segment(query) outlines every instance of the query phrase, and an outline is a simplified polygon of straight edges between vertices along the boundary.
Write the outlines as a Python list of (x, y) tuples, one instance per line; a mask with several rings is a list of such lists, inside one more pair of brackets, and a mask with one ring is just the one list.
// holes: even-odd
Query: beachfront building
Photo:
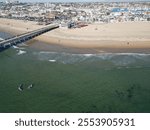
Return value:
[(9, 4), (11, 3), (9, 2), (4, 4), (4, 3), (0, 5), (0, 17), (18, 19), (29, 21), (35, 21), (39, 24), (49, 24), (54, 22), (57, 23), (62, 24), (62, 26), (67, 26), (70, 22), (74, 21), (76, 24), (80, 22), (89, 24), (94, 23), (113, 23), (118, 22), (139, 21), (150, 21), (150, 2), (136, 2), (128, 3), (130, 2), (122, 3), (114, 3), (102, 3), (98, 2), (84, 3), (24, 3), (14, 2), (13, 4)]

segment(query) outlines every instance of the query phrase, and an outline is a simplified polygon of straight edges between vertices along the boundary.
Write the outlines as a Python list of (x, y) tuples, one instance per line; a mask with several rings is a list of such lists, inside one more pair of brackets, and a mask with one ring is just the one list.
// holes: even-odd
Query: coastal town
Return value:
[(11, 0), (3, 2), (0, 2), (0, 18), (3, 18), (24, 20), (24, 22), (30, 21), (34, 21), (35, 22), (39, 25), (47, 25), (52, 23), (56, 23), (60, 24), (61, 27), (74, 28), (78, 28), (86, 26), (89, 24), (96, 23), (113, 23), (135, 21), (150, 21), (150, 2), (115, 2), (111, 3), (103, 2), (104, 3), (99, 2), (85, 3), (87, 2), (77, 3), (22, 3), (18, 1)]
[[(72, 0), (81, 2), (68, 3), (55, 2), (51, 3), (42, 1), (70, 1), (68, 0), (33, 0), (26, 2), (30, 0), (1, 0), (0, 4), (0, 88), (1, 92), (0, 96), (1, 102), (0, 113), (51, 113), (120, 113), (135, 113), (139, 112), (144, 113), (150, 112), (150, 25), (150, 0), (146, 2), (140, 2), (140, 0), (129, 0), (130, 2), (111, 2), (113, 1), (128, 1), (126, 0), (104, 0), (109, 2), (84, 2), (90, 0)], [(120, 115), (115, 117), (120, 122), (122, 118)], [(122, 126), (127, 123), (124, 115)], [(2, 121), (6, 119), (3, 115)], [(72, 122), (71, 118), (69, 117), (70, 121)], [(137, 121), (135, 121), (138, 127)], [(7, 122), (3, 124), (9, 124)], [(101, 127), (103, 122), (102, 120)]]

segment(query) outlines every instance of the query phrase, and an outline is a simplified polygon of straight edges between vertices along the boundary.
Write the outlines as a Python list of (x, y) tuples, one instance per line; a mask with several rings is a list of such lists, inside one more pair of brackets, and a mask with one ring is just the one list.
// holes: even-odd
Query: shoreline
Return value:
[[(98, 50), (95, 52), (99, 52), (99, 50), (117, 50), (119, 51), (124, 50), (123, 52), (128, 50), (131, 51), (141, 50), (143, 52), (146, 48), (146, 50), (150, 50), (150, 22), (133, 22), (135, 23), (130, 22), (129, 23), (125, 23), (95, 24), (90, 25), (86, 27), (74, 29), (64, 29), (60, 28), (49, 32), (37, 37), (29, 42), (30, 44), (33, 40), (37, 40), (52, 45), (58, 45), (69, 48), (85, 49), (89, 49)], [(0, 18), (0, 31), (2, 31), (10, 33), (14, 35), (20, 34), (25, 32), (44, 27), (43, 25), (38, 25), (37, 26), (35, 22), (25, 22), (20, 20), (4, 19)], [(97, 29), (99, 30), (95, 30), (95, 26)]]
[(62, 52), (74, 54), (93, 54), (108, 53), (142, 53), (149, 54), (150, 52), (150, 48), (118, 48), (120, 49), (116, 48), (83, 48), (71, 47), (65, 46), (54, 44), (48, 44), (44, 42), (36, 41), (34, 43), (34, 41), (30, 43), (29, 43), (31, 48), (33, 48), (39, 51), (44, 51), (48, 52), (46, 51), (57, 52)]

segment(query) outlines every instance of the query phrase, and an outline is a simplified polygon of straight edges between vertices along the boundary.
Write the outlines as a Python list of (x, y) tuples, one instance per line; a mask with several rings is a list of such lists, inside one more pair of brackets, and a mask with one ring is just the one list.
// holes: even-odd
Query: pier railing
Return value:
[(15, 36), (5, 39), (2, 41), (0, 41), (0, 52), (5, 50), (9, 48), (14, 45), (17, 45), (23, 42), (25, 42), (34, 38), (47, 32), (53, 30), (60, 27), (59, 26), (58, 24), (53, 24), (48, 26), (35, 30), (25, 33)]

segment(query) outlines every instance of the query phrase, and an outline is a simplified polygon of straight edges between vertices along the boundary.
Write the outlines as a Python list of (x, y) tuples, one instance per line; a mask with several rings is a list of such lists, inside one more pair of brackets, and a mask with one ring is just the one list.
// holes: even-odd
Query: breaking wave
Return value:
[(18, 51), (17, 55), (21, 55), (26, 53), (26, 51), (18, 50)]
[(0, 41), (3, 41), (4, 39), (0, 37)]
[(63, 53), (57, 52), (47, 52), (41, 51), (33, 54), (36, 55), (39, 60), (46, 60), (52, 62), (59, 62), (65, 64), (70, 64), (84, 62), (89, 61), (87, 62), (101, 61), (105, 61), (113, 63), (114, 65), (123, 66), (124, 66), (136, 63), (137, 62), (145, 62), (150, 63), (150, 54), (142, 53), (108, 53), (90, 54), (75, 54), (67, 53), (61, 52)]
[(49, 60), (49, 62), (56, 62), (56, 60)]

